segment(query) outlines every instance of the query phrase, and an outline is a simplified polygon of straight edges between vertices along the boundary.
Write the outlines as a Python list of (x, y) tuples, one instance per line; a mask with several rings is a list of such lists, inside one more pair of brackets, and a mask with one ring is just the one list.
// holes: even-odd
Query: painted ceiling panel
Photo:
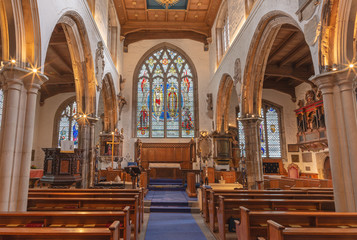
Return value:
[[(168, 7), (168, 9), (178, 10), (179, 9), (183, 10), (187, 9), (188, 0), (178, 0), (176, 4), (173, 5)], [(147, 9), (166, 9), (165, 5), (163, 5), (159, 4), (159, 0), (147, 0)]]

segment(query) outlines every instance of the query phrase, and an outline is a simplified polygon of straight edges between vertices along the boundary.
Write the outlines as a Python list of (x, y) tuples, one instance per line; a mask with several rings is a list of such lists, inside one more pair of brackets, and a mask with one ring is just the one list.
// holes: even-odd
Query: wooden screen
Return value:
[(148, 169), (150, 163), (181, 163), (181, 169), (192, 169), (192, 159), (195, 159), (195, 143), (196, 142), (192, 141), (188, 143), (144, 143), (136, 144), (136, 153), (140, 156), (141, 164), (144, 169)]

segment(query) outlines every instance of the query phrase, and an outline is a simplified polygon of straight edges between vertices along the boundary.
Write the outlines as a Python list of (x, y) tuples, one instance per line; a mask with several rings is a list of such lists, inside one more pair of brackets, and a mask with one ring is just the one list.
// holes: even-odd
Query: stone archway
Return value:
[(249, 49), (247, 62), (245, 67), (243, 80), (242, 99), (242, 110), (241, 112), (243, 116), (247, 115), (252, 115), (259, 116), (262, 103), (262, 96), (264, 76), (270, 52), (277, 35), (283, 24), (288, 24), (300, 29), (297, 23), (292, 18), (281, 12), (277, 11), (268, 14), (263, 17), (253, 37), (251, 45)]
[(228, 131), (228, 126), (229, 118), (228, 114), (231, 98), (231, 96), (233, 88), (233, 82), (232, 78), (228, 75), (227, 74), (222, 77), (220, 84), (217, 96), (216, 115), (216, 129), (218, 132), (222, 130), (222, 124), (224, 129), (224, 132)]
[(331, 167), (330, 162), (330, 158), (328, 157), (326, 157), (324, 161), (323, 170), (323, 175), (324, 179), (332, 179)]
[(106, 132), (111, 132), (115, 131), (118, 119), (118, 113), (117, 108), (118, 110), (117, 98), (115, 94), (114, 84), (112, 79), (111, 74), (106, 74), (103, 80), (102, 89), (101, 95), (102, 95), (104, 107), (104, 126), (103, 131)]

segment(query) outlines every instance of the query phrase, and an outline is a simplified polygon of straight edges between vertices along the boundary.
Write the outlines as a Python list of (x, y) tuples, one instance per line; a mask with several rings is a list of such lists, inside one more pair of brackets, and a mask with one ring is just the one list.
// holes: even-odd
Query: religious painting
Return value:
[(195, 123), (194, 82), (191, 67), (183, 56), (177, 52), (164, 46), (147, 57), (140, 68), (137, 85), (136, 126), (136, 136), (142, 138), (176, 138), (185, 137), (190, 138), (195, 137)]

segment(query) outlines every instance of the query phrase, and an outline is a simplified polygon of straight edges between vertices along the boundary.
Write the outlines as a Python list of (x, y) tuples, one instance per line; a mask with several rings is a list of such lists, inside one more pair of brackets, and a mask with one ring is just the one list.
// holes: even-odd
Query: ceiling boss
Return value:
[(167, 8), (168, 8), (178, 3), (180, 1), (178, 0), (154, 0), (161, 5), (166, 7)]

